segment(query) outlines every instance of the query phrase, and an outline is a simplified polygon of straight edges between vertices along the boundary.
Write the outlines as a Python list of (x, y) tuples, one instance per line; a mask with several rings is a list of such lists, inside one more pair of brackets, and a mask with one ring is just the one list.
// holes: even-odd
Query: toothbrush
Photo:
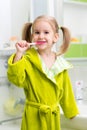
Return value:
[[(40, 45), (46, 43), (46, 41), (39, 41), (35, 42), (29, 43), (29, 45)], [(20, 42), (19, 45), (20, 47), (24, 47), (24, 45), (20, 45)]]
[(29, 45), (38, 45), (46, 43), (46, 41), (36, 41), (38, 42), (29, 43)]

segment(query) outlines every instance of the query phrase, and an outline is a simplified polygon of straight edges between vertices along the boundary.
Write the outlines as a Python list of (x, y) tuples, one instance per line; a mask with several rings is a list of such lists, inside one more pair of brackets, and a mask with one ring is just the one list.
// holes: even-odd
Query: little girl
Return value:
[[(70, 34), (68, 29), (64, 27), (59, 28), (57, 22), (54, 17), (48, 16), (40, 16), (35, 19), (33, 23), (26, 23), (23, 29), (22, 40), (17, 42), (16, 45), (16, 53), (11, 55), (11, 56), (8, 61), (8, 68), (7, 73), (9, 81), (16, 85), (16, 86), (21, 87), (24, 89), (25, 95), (26, 96), (25, 107), (22, 120), (21, 130), (60, 130), (60, 107), (61, 107), (63, 111), (65, 116), (68, 118), (72, 118), (78, 114), (78, 110), (74, 96), (74, 95), (70, 79), (68, 73), (68, 69), (72, 68), (72, 65), (65, 60), (62, 56), (66, 51), (69, 45), (70, 41)], [(59, 29), (61, 29), (63, 33), (63, 42), (60, 47), (59, 51), (57, 52), (52, 51), (52, 48), (54, 44), (58, 41), (59, 37)]]

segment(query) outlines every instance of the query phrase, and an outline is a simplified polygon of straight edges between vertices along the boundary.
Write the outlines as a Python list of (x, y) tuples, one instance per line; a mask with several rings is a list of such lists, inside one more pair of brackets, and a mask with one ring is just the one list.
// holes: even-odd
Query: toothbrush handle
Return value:
[(29, 45), (36, 45), (36, 43), (29, 43)]

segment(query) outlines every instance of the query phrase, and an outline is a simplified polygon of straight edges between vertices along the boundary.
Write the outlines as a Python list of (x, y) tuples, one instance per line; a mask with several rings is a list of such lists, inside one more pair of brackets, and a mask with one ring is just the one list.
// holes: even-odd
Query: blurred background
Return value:
[[(38, 0), (0, 0), (0, 124), (3, 124), (9, 122), (9, 123), (11, 127), (12, 124), (12, 126), (11, 130), (13, 130), (13, 124), (15, 129), (19, 130), (20, 123), (21, 117), (24, 107), (25, 96), (24, 95), (23, 90), (18, 88), (12, 84), (7, 80), (6, 69), (7, 71), (7, 61), (9, 56), (14, 52), (15, 52), (15, 44), (17, 40), (21, 39), (21, 34), (24, 23), (29, 22), (33, 22), (33, 21), (38, 15), (42, 15), (44, 14), (54, 16), (57, 20), (59, 25), (68, 27), (71, 32), (71, 44), (69, 49), (65, 55), (64, 56), (67, 60), (73, 64), (74, 68), (69, 71), (69, 73), (71, 77), (73, 88), (77, 102), (86, 102), (87, 100), (87, 0), (42, 0), (44, 1)], [(62, 38), (61, 31), (60, 33), (60, 39), (56, 45), (54, 46), (54, 50), (57, 51), (60, 44), (61, 44)], [(10, 121), (11, 121), (13, 122), (11, 124)]]

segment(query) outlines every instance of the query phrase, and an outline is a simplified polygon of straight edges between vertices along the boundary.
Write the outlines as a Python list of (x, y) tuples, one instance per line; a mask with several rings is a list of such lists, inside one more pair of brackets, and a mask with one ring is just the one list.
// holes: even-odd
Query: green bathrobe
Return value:
[(47, 75), (43, 69), (41, 60), (37, 52), (34, 48), (32, 48), (26, 52), (22, 58), (22, 59), (13, 64), (12, 62), (15, 54), (14, 54), (9, 58), (8, 63), (8, 68), (7, 73), (9, 81), (16, 85), (16, 86), (21, 87), (23, 88), (25, 93), (26, 99), (25, 107), (22, 120), (21, 130), (60, 130), (60, 105), (65, 115), (68, 118), (72, 117), (78, 114), (78, 108), (77, 108), (73, 92), (72, 87), (67, 70), (67, 69), (71, 67), (71, 65), (60, 56), (56, 59), (58, 60), (57, 64), (56, 68), (57, 66), (54, 76), (54, 80), (51, 79), (50, 76)]

